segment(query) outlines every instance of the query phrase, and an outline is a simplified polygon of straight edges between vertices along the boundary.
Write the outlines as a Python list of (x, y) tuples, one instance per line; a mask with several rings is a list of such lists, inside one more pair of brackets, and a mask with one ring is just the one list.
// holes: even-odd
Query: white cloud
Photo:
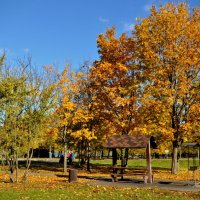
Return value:
[(25, 48), (22, 50), (26, 53), (29, 53), (30, 49), (29, 48)]
[(124, 31), (128, 32), (133, 30), (135, 25), (134, 23), (125, 23), (124, 26)]
[(109, 20), (100, 16), (99, 19), (100, 22), (105, 23), (109, 22)]

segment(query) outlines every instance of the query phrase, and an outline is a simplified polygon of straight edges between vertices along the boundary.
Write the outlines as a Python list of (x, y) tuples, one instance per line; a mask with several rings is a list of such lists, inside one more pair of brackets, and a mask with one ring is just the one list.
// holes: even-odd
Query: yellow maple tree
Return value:
[(118, 39), (116, 36), (115, 27), (107, 30), (106, 34), (101, 34), (97, 40), (99, 51), (100, 57), (100, 61), (96, 61), (93, 68), (91, 70), (91, 76), (90, 76), (92, 84), (91, 85), (94, 96), (93, 97), (95, 110), (98, 111), (99, 117), (104, 119), (105, 132), (105, 136), (108, 136), (108, 134), (129, 134), (134, 131), (135, 124), (137, 124), (137, 119), (139, 122), (137, 115), (138, 104), (137, 99), (139, 97), (140, 89), (140, 85), (138, 79), (138, 75), (139, 77), (141, 72), (137, 71), (137, 66), (135, 63), (135, 58), (134, 54), (132, 50), (134, 47), (134, 40), (123, 33)]
[(155, 128), (166, 135), (171, 139), (173, 146), (172, 173), (176, 173), (178, 169), (178, 164), (177, 155), (179, 145), (186, 139), (192, 141), (192, 137), (199, 134), (199, 124), (200, 92), (200, 80), (199, 76), (200, 68), (200, 22), (199, 9), (195, 8), (191, 13), (186, 4), (182, 3), (178, 4), (177, 6), (172, 3), (168, 3), (166, 6), (162, 6), (158, 9), (154, 6), (152, 7), (150, 16), (142, 20), (139, 24), (135, 26), (134, 35), (137, 42), (137, 52), (138, 62), (141, 66), (141, 70), (146, 81), (144, 85), (143, 106), (146, 116), (146, 124), (151, 127), (155, 125)]
[[(86, 154), (88, 154), (90, 141), (96, 138), (94, 129), (92, 125), (93, 117), (94, 117), (91, 111), (91, 103), (89, 100), (89, 96), (87, 88), (87, 82), (86, 75), (82, 72), (75, 72), (71, 71), (69, 67), (66, 67), (62, 72), (58, 74), (58, 81), (56, 87), (59, 92), (59, 102), (54, 114), (54, 119), (56, 126), (58, 130), (58, 134), (57, 134), (64, 146), (64, 170), (66, 173), (66, 160), (67, 146), (72, 143), (80, 146), (79, 143), (85, 143), (84, 147), (86, 148)], [(88, 169), (89, 167), (89, 156), (85, 156), (84, 158), (88, 159)]]

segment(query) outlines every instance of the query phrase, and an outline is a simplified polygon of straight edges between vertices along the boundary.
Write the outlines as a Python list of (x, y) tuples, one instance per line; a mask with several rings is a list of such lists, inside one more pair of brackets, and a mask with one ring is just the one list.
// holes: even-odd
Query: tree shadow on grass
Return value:
[[(40, 161), (39, 161), (31, 161), (31, 164), (30, 169), (33, 170), (42, 170), (56, 172), (62, 172), (63, 170), (63, 166), (57, 162)], [(19, 168), (26, 168), (26, 161), (19, 161)]]
[[(56, 173), (63, 172), (63, 164), (59, 164), (59, 162), (57, 161), (43, 161), (45, 160), (40, 161), (32, 160), (30, 169), (33, 171), (37, 171), (42, 170)], [(86, 165), (84, 165), (80, 167), (78, 162), (73, 162), (73, 164), (72, 165), (68, 165), (68, 168), (78, 169), (78, 170), (91, 174), (97, 173), (102, 174), (107, 174), (107, 175), (112, 173), (112, 166), (109, 164), (103, 164), (97, 163), (93, 164), (93, 163), (90, 164), (91, 172), (89, 172), (85, 169), (87, 168)], [(131, 175), (137, 175), (143, 174), (146, 169), (147, 168), (142, 166), (139, 166), (135, 167), (129, 167), (131, 168), (125, 171)], [(153, 167), (153, 172), (162, 171), (167, 172), (171, 170), (169, 168)], [(23, 169), (24, 168), (25, 169), (26, 162), (25, 160), (23, 161), (19, 161), (19, 168)]]

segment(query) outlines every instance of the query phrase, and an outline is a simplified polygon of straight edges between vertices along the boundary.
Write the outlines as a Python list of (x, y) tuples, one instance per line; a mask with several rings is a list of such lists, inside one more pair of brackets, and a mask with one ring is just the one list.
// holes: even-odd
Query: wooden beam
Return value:
[(146, 154), (147, 168), (147, 175), (146, 173), (147, 179), (147, 183), (153, 183), (152, 171), (151, 160), (151, 154), (150, 143), (150, 139), (149, 141), (146, 148)]

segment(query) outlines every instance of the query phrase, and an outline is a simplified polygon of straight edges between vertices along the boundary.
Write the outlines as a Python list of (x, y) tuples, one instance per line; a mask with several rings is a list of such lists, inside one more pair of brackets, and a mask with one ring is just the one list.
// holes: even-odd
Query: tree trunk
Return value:
[(64, 146), (64, 174), (68, 173), (67, 172), (67, 143), (65, 143)]
[(52, 159), (52, 149), (50, 144), (49, 149), (49, 158)]
[(174, 135), (173, 146), (172, 159), (171, 168), (171, 172), (172, 174), (176, 174), (178, 171), (178, 137), (179, 139), (178, 125), (175, 104), (173, 104), (172, 111), (171, 119), (172, 125), (171, 125), (174, 130), (175, 130)]
[(104, 156), (104, 152), (105, 151), (101, 150), (100, 158), (101, 160)]
[(97, 149), (95, 148), (94, 157), (95, 161), (97, 157)]
[(85, 153), (85, 149), (84, 140), (81, 140), (80, 147), (79, 145), (80, 151), (80, 160), (79, 165), (82, 166), (85, 164), (85, 155), (84, 157)]
[(10, 169), (10, 182), (13, 183), (14, 183), (14, 170), (12, 166)]
[(88, 140), (87, 145), (88, 143), (87, 152), (87, 171), (91, 172), (90, 171), (90, 143)]
[(68, 173), (67, 172), (67, 134), (66, 136), (67, 132), (67, 128), (65, 125), (63, 131), (64, 146), (64, 164), (63, 162), (64, 174)]
[(172, 174), (176, 174), (178, 171), (178, 143), (175, 139), (175, 141), (173, 141), (173, 146), (172, 159), (171, 172)]
[(146, 150), (146, 154), (147, 168), (147, 183), (153, 183), (152, 171), (151, 160), (151, 151), (150, 146), (150, 142), (149, 140)]
[(19, 170), (18, 161), (18, 154), (16, 152), (16, 181), (18, 184), (18, 168)]
[(1, 164), (3, 168), (5, 164), (4, 158), (5, 160), (4, 155), (4, 151), (1, 158)]
[(22, 178), (22, 182), (25, 183), (27, 182), (27, 180), (29, 169), (31, 164), (31, 160), (33, 156), (33, 151), (32, 147), (31, 150), (29, 146), (27, 154), (26, 166), (26, 169)]
[(81, 152), (80, 145), (81, 145), (79, 141), (78, 150), (78, 158), (79, 162), (78, 160), (79, 166), (81, 166)]
[(10, 173), (9, 175), (10, 177), (10, 182), (13, 183), (14, 183), (14, 169), (15, 171), (14, 162), (12, 158), (8, 161)]

